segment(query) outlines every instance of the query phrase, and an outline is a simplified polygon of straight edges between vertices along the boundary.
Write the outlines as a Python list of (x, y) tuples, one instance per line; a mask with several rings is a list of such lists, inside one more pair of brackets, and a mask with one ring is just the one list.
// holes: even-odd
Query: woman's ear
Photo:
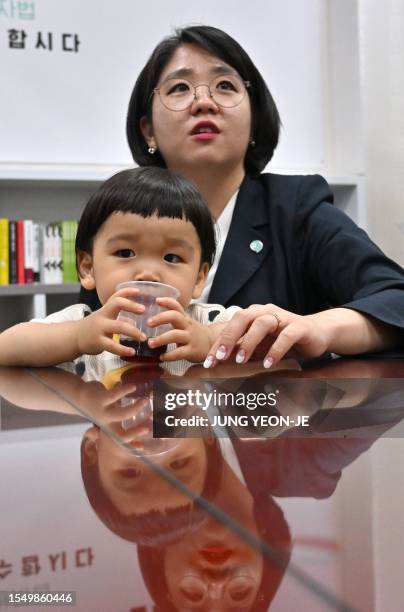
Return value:
[(204, 262), (201, 267), (198, 273), (197, 279), (192, 294), (192, 298), (197, 300), (200, 296), (203, 290), (209, 269), (209, 266), (207, 262)]
[(90, 290), (95, 289), (95, 281), (93, 273), (93, 265), (92, 256), (88, 253), (84, 251), (79, 251), (77, 255), (77, 267), (80, 279), (80, 282), (84, 289)]
[(140, 121), (140, 128), (145, 141), (149, 147), (157, 148), (157, 144), (155, 139), (152, 124), (145, 114)]

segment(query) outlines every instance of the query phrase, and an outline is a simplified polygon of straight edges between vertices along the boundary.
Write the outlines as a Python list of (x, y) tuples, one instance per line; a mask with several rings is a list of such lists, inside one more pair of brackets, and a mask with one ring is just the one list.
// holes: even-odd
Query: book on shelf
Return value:
[(77, 276), (75, 262), (75, 241), (77, 230), (77, 220), (65, 220), (48, 223), (42, 223), (29, 219), (9, 220), (11, 219), (0, 219), (0, 285), (41, 283), (52, 284), (73, 283), (77, 282)]
[(25, 280), (24, 265), (24, 220), (17, 220), (16, 224), (17, 226), (17, 284), (24, 284)]
[(17, 279), (17, 222), (14, 220), (10, 220), (9, 223), (9, 284), (17, 284), (18, 280)]
[(77, 221), (61, 221), (62, 239), (62, 251), (63, 273), (63, 283), (72, 283), (77, 282), (77, 276), (75, 256), (75, 239), (78, 225)]
[(9, 274), (9, 220), (4, 218), (0, 218), (0, 285), (4, 285), (8, 284)]
[(32, 220), (23, 220), (23, 233), (24, 255), (24, 284), (30, 284), (34, 282), (34, 270), (33, 272), (34, 264), (34, 247), (33, 243), (34, 237), (34, 224)]

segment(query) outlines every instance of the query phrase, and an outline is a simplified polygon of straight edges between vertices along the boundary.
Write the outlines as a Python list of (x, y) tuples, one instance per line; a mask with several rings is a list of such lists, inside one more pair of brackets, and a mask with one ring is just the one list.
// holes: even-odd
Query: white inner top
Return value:
[(209, 271), (203, 291), (199, 299), (194, 301), (201, 303), (208, 303), (208, 299), (211, 288), (217, 269), (227, 237), (231, 222), (238, 193), (238, 189), (230, 199), (217, 220), (215, 224), (216, 243), (216, 252), (213, 264)]

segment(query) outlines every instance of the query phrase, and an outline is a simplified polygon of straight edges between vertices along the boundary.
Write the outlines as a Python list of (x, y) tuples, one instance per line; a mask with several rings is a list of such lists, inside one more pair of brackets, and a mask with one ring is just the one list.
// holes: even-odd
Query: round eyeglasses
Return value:
[(245, 96), (247, 88), (250, 88), (250, 82), (242, 80), (238, 75), (232, 74), (226, 74), (215, 77), (209, 84), (202, 83), (195, 85), (184, 79), (178, 78), (170, 78), (163, 82), (159, 87), (154, 89), (153, 92), (158, 94), (163, 105), (168, 109), (174, 111), (180, 111), (185, 110), (190, 107), (197, 98), (197, 89), (204, 86), (208, 89), (210, 98), (220, 107), (229, 108), (237, 106), (241, 103)]
[(199, 577), (192, 575), (185, 575), (179, 585), (182, 595), (190, 602), (201, 605), (206, 604), (210, 595), (214, 599), (218, 599), (232, 606), (232, 609), (240, 609), (245, 610), (246, 601), (256, 596), (257, 582), (250, 576), (235, 576), (227, 580), (222, 584), (207, 584)]

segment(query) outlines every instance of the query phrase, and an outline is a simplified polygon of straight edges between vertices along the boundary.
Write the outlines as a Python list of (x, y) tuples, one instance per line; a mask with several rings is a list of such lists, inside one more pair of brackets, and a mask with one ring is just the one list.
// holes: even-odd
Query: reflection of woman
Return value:
[[(97, 515), (109, 529), (121, 537), (138, 544), (139, 558), (146, 585), (156, 604), (164, 611), (189, 609), (202, 610), (266, 610), (281, 581), (289, 559), (290, 534), (282, 512), (266, 491), (258, 496), (256, 482), (250, 491), (249, 480), (245, 482), (230, 440), (190, 438), (173, 440), (176, 445), (161, 453), (142, 456), (130, 452), (129, 446), (133, 446), (125, 432), (118, 437), (126, 440), (126, 447), (105, 431), (93, 426), (86, 432), (81, 449), (82, 476), (88, 498)], [(231, 522), (239, 526), (256, 541), (255, 547), (236, 534)], [(171, 481), (173, 476), (197, 498), (193, 501)], [(125, 414), (125, 424), (130, 413), (138, 417), (139, 409), (136, 401)], [(270, 545), (269, 559), (262, 554), (260, 541)], [(215, 520), (217, 508), (225, 520)], [(208, 508), (209, 504), (213, 504), (213, 515)], [(110, 422), (108, 428), (115, 431), (114, 425)], [(122, 420), (122, 410), (116, 413)]]
[[(279, 586), (289, 559), (290, 534), (282, 511), (269, 495), (250, 508), (249, 524), (245, 525), (246, 517), (235, 517), (262, 541), (270, 547), (276, 561), (274, 562), (236, 536), (231, 529), (217, 523), (212, 519), (196, 532), (165, 548), (139, 546), (138, 553), (141, 570), (147, 587), (159, 611), (172, 612), (179, 610), (198, 610), (206, 612), (235, 610), (257, 612), (267, 610)], [(240, 505), (245, 506), (249, 496), (245, 489), (244, 498), (237, 497), (237, 509), (232, 498), (233, 508), (232, 515), (240, 513)], [(259, 506), (259, 516), (253, 516)]]
[[(223, 461), (221, 484), (213, 500), (214, 507), (210, 518), (196, 530), (183, 535), (181, 539), (166, 546), (138, 546), (138, 554), (142, 573), (147, 587), (158, 609), (165, 612), (184, 610), (199, 610), (205, 612), (236, 610), (256, 612), (267, 610), (280, 584), (289, 560), (291, 540), (289, 530), (282, 511), (267, 490), (263, 491), (254, 478), (243, 479), (244, 466), (239, 465), (230, 440), (221, 439), (220, 443), (227, 460)], [(218, 521), (213, 513), (218, 510), (226, 518), (224, 522)], [(236, 527), (243, 529), (244, 536), (237, 533)]]
[(404, 278), (401, 268), (389, 260), (350, 219), (332, 205), (332, 195), (325, 181), (320, 176), (285, 176), (261, 173), (271, 158), (278, 142), (280, 120), (276, 106), (262, 77), (243, 49), (224, 32), (206, 25), (181, 29), (173, 36), (159, 43), (138, 78), (131, 97), (127, 120), (128, 141), (135, 161), (140, 165), (166, 166), (194, 181), (204, 196), (212, 213), (218, 221), (219, 239), (217, 258), (210, 272), (202, 299), (211, 303), (249, 307), (253, 304), (270, 304), (265, 309), (261, 308), (237, 315), (236, 326), (230, 324), (231, 333), (226, 346), (226, 335), (214, 349), (227, 358), (236, 339), (259, 319), (259, 332), (256, 325), (250, 343), (238, 349), (238, 363), (246, 361), (262, 337), (269, 334), (270, 344), (279, 339), (267, 361), (268, 367), (295, 345), (305, 356), (314, 357), (328, 350), (345, 354), (353, 354), (388, 347), (398, 342), (396, 328), (404, 329)]

